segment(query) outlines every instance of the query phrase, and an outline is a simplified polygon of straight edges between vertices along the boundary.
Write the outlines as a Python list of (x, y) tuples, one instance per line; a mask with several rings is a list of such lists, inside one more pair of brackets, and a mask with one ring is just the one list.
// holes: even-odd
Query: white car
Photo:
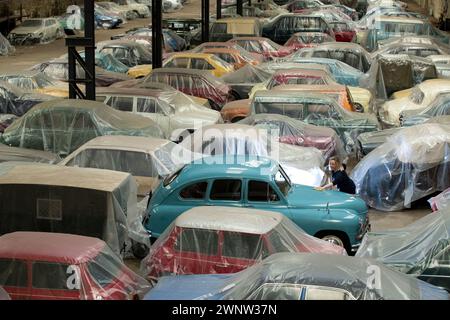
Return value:
[(47, 43), (63, 37), (64, 37), (64, 31), (60, 23), (57, 19), (53, 18), (34, 18), (32, 19), (28, 19), (22, 22), (19, 26), (12, 30), (8, 36), (8, 40), (12, 45), (16, 45), (40, 43)]
[(136, 88), (97, 88), (97, 101), (100, 101), (118, 110), (130, 112), (146, 117), (150, 118), (159, 125), (167, 138), (173, 141), (180, 141), (186, 136), (203, 126), (210, 125), (223, 122), (219, 111), (212, 110), (198, 104), (185, 95), (177, 91), (166, 92), (155, 90)]
[(151, 14), (148, 6), (144, 4), (139, 3), (134, 0), (116, 0), (117, 3), (123, 6), (127, 7), (136, 13), (141, 18), (146, 18), (150, 16)]
[(181, 0), (164, 0), (163, 3), (163, 11), (166, 12), (170, 12), (178, 10), (182, 8), (183, 7), (182, 4)]
[(385, 102), (381, 107), (379, 116), (384, 124), (389, 127), (400, 126), (400, 115), (403, 111), (410, 110), (424, 109), (435, 99), (438, 94), (445, 92), (450, 92), (450, 80), (442, 79), (432, 79), (423, 82), (410, 89), (395, 92), (392, 96), (392, 100)]

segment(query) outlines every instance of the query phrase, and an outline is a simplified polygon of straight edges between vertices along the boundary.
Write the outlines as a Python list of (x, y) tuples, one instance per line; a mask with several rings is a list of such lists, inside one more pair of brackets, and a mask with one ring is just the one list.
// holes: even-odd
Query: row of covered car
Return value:
[[(320, 26), (328, 20), (351, 15), (348, 23), (357, 23), (357, 14), (340, 4), (318, 4), (324, 8), (287, 14), (281, 12), (297, 5), (297, 0), (283, 8), (268, 0), (258, 6), (274, 18), (236, 17), (215, 20), (211, 26), (213, 41), (195, 47), (195, 29), (189, 43), (170, 29), (164, 31), (166, 54), (163, 68), (153, 69), (145, 56), (151, 56), (151, 27), (134, 29), (97, 45), (96, 102), (67, 99), (67, 57), (45, 62), (29, 71), (0, 75), (1, 110), (0, 185), (1, 192), (0, 255), (0, 284), (13, 299), (39, 298), (114, 299), (448, 299), (448, 243), (446, 193), (430, 200), (437, 211), (399, 232), (387, 231), (385, 237), (370, 233), (368, 206), (387, 211), (408, 208), (413, 202), (448, 188), (450, 123), (445, 111), (445, 90), (450, 80), (440, 79), (434, 60), (417, 57), (422, 51), (368, 53), (360, 44), (335, 42), (336, 36), (323, 30), (292, 30), (285, 28), (292, 45), (280, 45), (260, 35), (282, 17), (295, 17), (295, 23)], [(330, 178), (325, 164), (334, 155), (349, 163), (359, 161), (351, 173), (358, 194), (352, 195), (335, 190), (322, 191), (315, 189)], [(121, 259), (132, 255), (142, 258), (140, 276), (125, 267)], [(374, 268), (381, 270), (375, 286), (369, 283)], [(404, 37), (392, 45), (439, 40), (414, 41)], [(413, 121), (405, 112), (410, 110), (421, 110)], [(392, 1), (393, 12), (403, 12), (402, 5)], [(396, 119), (396, 111), (400, 122), (389, 125), (385, 119)], [(444, 54), (445, 45), (440, 43), (436, 55)], [(400, 107), (388, 107), (401, 98)], [(399, 259), (388, 260), (394, 250)]]

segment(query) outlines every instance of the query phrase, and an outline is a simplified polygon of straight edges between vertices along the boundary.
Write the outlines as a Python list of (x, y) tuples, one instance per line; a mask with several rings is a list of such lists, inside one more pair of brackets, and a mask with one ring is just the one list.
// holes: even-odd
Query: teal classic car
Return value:
[(288, 217), (296, 224), (308, 233), (315, 236), (346, 248), (349, 253), (354, 252), (358, 247), (363, 236), (370, 227), (367, 206), (359, 197), (333, 190), (325, 191), (320, 191), (308, 186), (292, 184), (287, 175), (277, 161), (262, 157), (248, 156), (224, 156), (220, 155), (197, 160), (183, 167), (165, 178), (155, 191), (148, 204), (144, 225), (153, 239), (159, 237), (164, 231), (179, 215), (187, 210), (197, 206), (224, 206), (243, 207), (277, 211)]
[(380, 128), (376, 117), (372, 114), (352, 112), (346, 110), (338, 104), (335, 97), (331, 94), (326, 95), (318, 93), (303, 93), (300, 95), (296, 90), (287, 90), (290, 85), (283, 85), (269, 91), (257, 91), (251, 104), (251, 114), (281, 114), (314, 125), (328, 127), (334, 129), (344, 143), (345, 149), (349, 154), (357, 150), (355, 148), (357, 136), (364, 132), (376, 131)]

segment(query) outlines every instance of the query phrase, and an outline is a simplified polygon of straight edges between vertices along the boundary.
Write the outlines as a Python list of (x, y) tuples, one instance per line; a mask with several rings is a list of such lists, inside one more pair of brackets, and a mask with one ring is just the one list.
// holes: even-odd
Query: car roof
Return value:
[(112, 136), (99, 136), (87, 142), (79, 148), (79, 150), (90, 149), (101, 149), (103, 148), (119, 150), (135, 151), (139, 151), (143, 152), (150, 153), (156, 150), (171, 141), (163, 139), (149, 137), (135, 136), (128, 136), (114, 135)]
[(181, 57), (194, 58), (198, 58), (207, 59), (215, 55), (208, 53), (201, 53), (183, 52), (176, 52), (172, 54), (171, 53), (170, 58)]
[(21, 231), (7, 234), (0, 236), (0, 258), (10, 258), (20, 260), (29, 260), (55, 262), (60, 262), (66, 264), (78, 264), (86, 262), (94, 257), (106, 246), (105, 242), (99, 239), (91, 237), (69, 234), (42, 232), (25, 232)]
[(206, 70), (193, 69), (183, 68), (169, 68), (166, 67), (162, 68), (157, 68), (152, 70), (151, 74), (156, 73), (165, 73), (184, 74), (188, 74), (202, 76), (206, 76), (210, 74), (210, 72)]
[(282, 84), (271, 89), (271, 90), (279, 92), (280, 91), (297, 91), (326, 92), (346, 92), (346, 87), (347, 86), (338, 84), (324, 85), (315, 85), (293, 84)]
[(33, 107), (33, 110), (42, 110), (56, 108), (66, 108), (70, 110), (82, 109), (89, 112), (95, 112), (95, 109), (99, 108), (103, 109), (105, 108), (109, 108), (108, 106), (100, 102), (87, 100), (75, 99), (56, 99), (54, 100), (46, 101), (38, 104)]
[(175, 226), (183, 228), (203, 229), (210, 230), (218, 230), (243, 233), (256, 234), (265, 234), (272, 230), (282, 221), (283, 217), (281, 213), (255, 209), (215, 206), (199, 206), (188, 210), (178, 217), (175, 221)]
[(259, 19), (255, 17), (227, 17), (229, 18), (224, 18), (216, 20), (215, 22), (218, 23), (237, 23), (250, 24), (259, 22)]
[(322, 77), (329, 76), (329, 74), (325, 69), (319, 70), (321, 69), (311, 69), (306, 67), (304, 68), (298, 67), (300, 68), (280, 69), (276, 70), (274, 74), (273, 73), (273, 77), (280, 75), (301, 75), (315, 77)]
[(138, 96), (151, 97), (158, 98), (161, 94), (164, 91), (156, 89), (151, 89), (136, 87), (98, 87), (96, 90), (96, 95), (103, 95), (107, 94), (116, 95)]
[(375, 18), (375, 22), (382, 22), (380, 21), (387, 22), (394, 22), (399, 23), (399, 22), (403, 23), (420, 24), (424, 24), (424, 21), (420, 19), (413, 18), (407, 17), (401, 17), (387, 16), (383, 15)]
[(112, 192), (119, 188), (130, 176), (128, 173), (116, 171), (99, 169), (88, 168), (68, 167), (48, 164), (20, 163), (9, 163), (7, 162), (0, 165), (0, 185), (15, 185), (19, 184), (24, 185), (40, 185), (68, 187), (97, 190), (107, 192)]
[(295, 99), (300, 99), (301, 101), (308, 100), (320, 100), (326, 102), (330, 104), (336, 104), (335, 100), (328, 96), (318, 93), (305, 93), (299, 96), (298, 92), (287, 90), (273, 90), (275, 91), (270, 90), (266, 91), (264, 90), (260, 90), (255, 93), (254, 100), (265, 100), (268, 98), (274, 101), (280, 100), (282, 101), (288, 99), (293, 99), (295, 102)]
[(202, 179), (208, 179), (213, 177), (228, 178), (236, 178), (240, 179), (244, 177), (259, 179), (270, 177), (278, 171), (279, 166), (278, 162), (265, 157), (240, 155), (215, 155), (196, 160), (185, 166), (182, 171), (181, 175), (183, 175), (185, 181), (192, 181)]

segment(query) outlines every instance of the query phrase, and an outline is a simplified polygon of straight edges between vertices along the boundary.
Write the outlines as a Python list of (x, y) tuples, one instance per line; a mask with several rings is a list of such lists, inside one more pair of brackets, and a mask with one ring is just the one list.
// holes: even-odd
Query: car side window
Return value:
[(182, 189), (179, 194), (182, 199), (189, 200), (197, 200), (204, 199), (206, 193), (207, 187), (207, 182), (198, 182), (190, 185)]
[(241, 180), (227, 179), (215, 180), (213, 183), (210, 194), (210, 200), (218, 200), (237, 201), (241, 200), (241, 188), (242, 182)]
[(123, 97), (117, 96), (115, 97), (111, 97), (107, 102), (108, 105), (116, 109), (121, 111), (125, 111), (129, 112), (133, 111), (133, 97)]
[(234, 232), (224, 231), (223, 233), (222, 256), (233, 258), (246, 259), (253, 260), (262, 259), (269, 254), (264, 241), (261, 235), (257, 234), (247, 234), (238, 232)]
[(0, 259), (0, 285), (2, 286), (23, 287), (27, 287), (28, 285), (27, 266), (26, 262), (18, 260), (4, 259)]
[(181, 252), (188, 252), (200, 254), (209, 255), (209, 256), (218, 254), (218, 244), (219, 242), (218, 231), (214, 230), (201, 229), (197, 229), (183, 228), (177, 238), (174, 247), (175, 250)]
[(174, 58), (165, 65), (165, 67), (178, 68), (188, 68), (189, 59), (187, 58)]
[(157, 100), (153, 98), (138, 98), (137, 101), (137, 112), (152, 113), (164, 114), (163, 112), (158, 104)]
[(248, 201), (265, 202), (276, 202), (280, 200), (278, 195), (275, 191), (270, 185), (269, 183), (262, 181), (249, 181), (248, 186)]
[(33, 288), (44, 289), (69, 290), (76, 290), (78, 289), (68, 287), (68, 277), (71, 275), (67, 272), (70, 265), (56, 263), (42, 262), (34, 262), (32, 266), (32, 284)]
[(192, 69), (207, 70), (213, 70), (214, 68), (213, 66), (204, 59), (192, 58), (191, 61), (191, 67)]

